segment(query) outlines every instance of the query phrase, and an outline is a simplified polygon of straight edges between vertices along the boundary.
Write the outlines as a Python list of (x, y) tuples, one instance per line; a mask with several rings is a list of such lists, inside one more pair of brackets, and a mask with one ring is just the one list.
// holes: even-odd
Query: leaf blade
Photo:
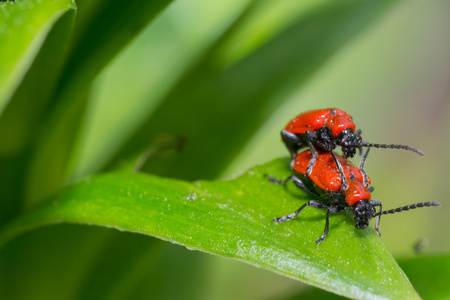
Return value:
[[(22, 72), (20, 80), (16, 78), (16, 86), (7, 99), (2, 99), (6, 106), (0, 115), (0, 138), (2, 142), (0, 146), (0, 162), (2, 166), (0, 174), (4, 187), (0, 192), (3, 200), (0, 204), (0, 224), (5, 223), (19, 212), (22, 207), (22, 200), (26, 192), (27, 166), (29, 162), (29, 154), (26, 149), (37, 139), (36, 133), (40, 127), (39, 121), (35, 116), (45, 113), (48, 97), (55, 85), (54, 80), (59, 76), (62, 62), (65, 56), (65, 52), (69, 38), (75, 12), (72, 1), (67, 1), (66, 6), (55, 12), (49, 20), (45, 23), (29, 46), (27, 52), (33, 52), (33, 57), (23, 57), (15, 66), (13, 72)], [(28, 18), (40, 18), (51, 13), (55, 8), (55, 4), (62, 1), (48, 1), (48, 5), (31, 6), (26, 9), (21, 9), (21, 13)], [(0, 33), (0, 41), (4, 42), (0, 48), (0, 53), (6, 48), (14, 49), (20, 53), (20, 47), (2, 38)], [(20, 35), (22, 29), (31, 24), (24, 23), (13, 33), (17, 40), (26, 39)], [(28, 69), (22, 70), (21, 64), (23, 60), (27, 60)], [(23, 1), (18, 7), (29, 5), (32, 1)], [(10, 75), (9, 81), (15, 76)], [(5, 84), (1, 89), (6, 90)]]
[(285, 189), (263, 179), (263, 173), (270, 173), (281, 178), (289, 174), (286, 160), (281, 159), (253, 169), (235, 180), (210, 182), (206, 181), (188, 182), (149, 175), (123, 172), (112, 173), (91, 178), (73, 186), (54, 198), (46, 205), (19, 220), (2, 233), (0, 240), (4, 242), (18, 233), (43, 225), (62, 222), (93, 224), (150, 235), (197, 250), (233, 258), (289, 276), (342, 295), (358, 299), (385, 299), (393, 296), (397, 299), (416, 299), (417, 295), (404, 274), (372, 228), (361, 231), (355, 228), (350, 219), (345, 214), (335, 215), (331, 218), (330, 234), (318, 248), (314, 240), (323, 232), (324, 218), (323, 212), (311, 209), (303, 211), (301, 219), (278, 225), (271, 223), (271, 218), (294, 211), (300, 204), (298, 198), (306, 200), (304, 195), (294, 188)]
[(44, 3), (34, 0), (26, 0), (24, 1), (0, 3), (0, 22), (2, 25), (0, 32), (0, 63), (2, 67), (0, 70), (0, 115), (3, 110), (14, 90), (17, 87), (33, 61), (53, 24), (67, 11), (75, 7), (74, 2), (69, 0), (57, 0)]
[(433, 255), (404, 258), (398, 260), (399, 264), (408, 276), (419, 294), (425, 299), (446, 299), (450, 297), (450, 290), (447, 279), (450, 275), (450, 255), (446, 254), (441, 255)]

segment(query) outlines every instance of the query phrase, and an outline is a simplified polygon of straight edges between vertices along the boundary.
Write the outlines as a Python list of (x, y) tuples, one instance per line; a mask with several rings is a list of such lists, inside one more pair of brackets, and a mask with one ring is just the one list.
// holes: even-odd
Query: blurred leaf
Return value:
[[(23, 195), (26, 190), (25, 185), (26, 171), (29, 161), (29, 153), (25, 150), (29, 143), (30, 135), (34, 132), (38, 132), (40, 127), (35, 115), (43, 113), (49, 96), (54, 88), (57, 77), (59, 75), (73, 21), (74, 9), (67, 9), (73, 6), (66, 3), (61, 10), (57, 11), (53, 16), (50, 23), (46, 22), (45, 33), (38, 33), (39, 43), (32, 43), (28, 51), (37, 52), (35, 57), (28, 57), (28, 70), (25, 75), (18, 80), (16, 89), (0, 118), (0, 166), (0, 176), (3, 186), (1, 190), (0, 213), (0, 223), (7, 222), (11, 217), (15, 216), (21, 207)], [(40, 3), (32, 4), (33, 1), (21, 1), (16, 4), (8, 3), (13, 15), (16, 9), (27, 18), (39, 19), (53, 11), (56, 2), (61, 7), (61, 1), (50, 1), (45, 9)], [(27, 23), (16, 22), (22, 26), (14, 29), (14, 40), (3, 39), (5, 43), (1, 43), (0, 51), (7, 49), (15, 49), (17, 41), (21, 40), (20, 32), (25, 30), (31, 25)], [(14, 72), (21, 68), (19, 61)]]
[(56, 108), (53, 113), (42, 125), (41, 131), (42, 135), (31, 151), (29, 164), (26, 176), (25, 207), (29, 208), (53, 194), (66, 184), (66, 175), (67, 169), (73, 150), (76, 146), (76, 139), (84, 112), (88, 97), (89, 90), (87, 86), (83, 91), (78, 91), (77, 100), (70, 103), (66, 106), (61, 106)]
[(13, 92), (18, 85), (29, 68), (55, 22), (67, 11), (75, 7), (73, 0), (53, 0), (44, 2), (37, 0), (20, 0), (22, 1), (0, 3), (0, 93), (0, 115)]
[[(217, 299), (205, 297), (205, 289), (210, 286), (211, 278), (214, 277), (214, 270), (209, 269), (204, 253), (188, 251), (183, 247), (172, 244), (164, 243), (165, 247), (160, 256), (154, 264), (146, 270), (146, 274), (135, 283), (134, 289), (128, 297), (120, 297), (119, 293), (113, 294), (112, 299), (146, 299), (150, 298), (155, 299), (191, 299), (195, 300), (204, 299)], [(139, 267), (139, 260), (135, 263)], [(126, 278), (125, 282), (128, 282), (130, 278)], [(126, 261), (130, 260), (125, 257)]]
[[(35, 51), (37, 52), (35, 57), (29, 61), (29, 68), (24, 76), (17, 84), (17, 88), (11, 96), (10, 101), (1, 115), (0, 122), (0, 138), (3, 142), (0, 146), (0, 153), (3, 155), (13, 154), (21, 151), (27, 144), (33, 131), (31, 128), (35, 128), (39, 126), (39, 120), (37, 116), (44, 113), (51, 94), (55, 86), (61, 71), (61, 65), (65, 56), (65, 52), (73, 23), (74, 9), (63, 12), (58, 12), (58, 18), (54, 20), (46, 35)], [(5, 44), (6, 48), (16, 48), (13, 43)], [(32, 7), (24, 12), (27, 13), (33, 11)], [(36, 14), (41, 11), (37, 10)]]
[(21, 236), (10, 243), (0, 252), (0, 298), (15, 300), (30, 299), (34, 300), (65, 299), (73, 299), (81, 282), (84, 283), (84, 278), (103, 254), (103, 246), (113, 232), (101, 227), (66, 225), (58, 226), (49, 226)]
[(327, 291), (316, 288), (311, 288), (309, 289), (301, 292), (281, 299), (286, 300), (336, 300), (340, 300), (347, 299), (349, 298), (345, 297), (327, 292)]
[(89, 178), (67, 189), (52, 199), (47, 204), (15, 221), (0, 234), (0, 242), (4, 243), (15, 235), (45, 225), (59, 222), (93, 224), (146, 234), (184, 245), (189, 248), (235, 258), (306, 282), (342, 295), (358, 299), (376, 298), (416, 299), (417, 295), (404, 274), (371, 227), (362, 231), (355, 228), (352, 221), (344, 214), (331, 216), (331, 233), (318, 248), (314, 240), (323, 232), (324, 213), (313, 209), (306, 210), (298, 220), (277, 226), (269, 221), (274, 217), (292, 212), (300, 206), (298, 189), (291, 186), (288, 190), (267, 181), (262, 174), (269, 173), (281, 178), (290, 174), (286, 159), (280, 159), (271, 163), (252, 169), (236, 180), (211, 182), (201, 181), (191, 183), (183, 181), (127, 172), (117, 172)]
[[(119, 233), (121, 234), (109, 234), (107, 240), (102, 247), (102, 255), (99, 255), (96, 260), (92, 262), (90, 270), (85, 275), (80, 283), (77, 299), (130, 299), (130, 295), (136, 288), (137, 283), (153, 266), (158, 259), (162, 251), (166, 245), (163, 241), (155, 239), (149, 239), (142, 235)], [(134, 257), (130, 266), (130, 260), (122, 259), (125, 257)], [(106, 285), (110, 288), (105, 289)]]
[[(146, 1), (136, 0), (123, 2), (119, 5), (114, 1), (109, 0), (87, 1), (77, 1), (78, 13), (67, 62), (53, 100), (53, 108), (49, 118), (44, 123), (46, 130), (45, 139), (40, 141), (39, 147), (34, 154), (31, 175), (29, 179), (28, 198), (29, 205), (38, 201), (55, 192), (65, 181), (68, 176), (70, 161), (77, 152), (75, 147), (77, 135), (84, 111), (86, 98), (91, 82), (108, 62), (172, 0)], [(64, 129), (54, 125), (56, 124), (66, 124), (68, 129), (67, 136), (61, 139), (64, 134)], [(59, 156), (60, 160), (53, 160), (55, 149)], [(42, 165), (46, 165), (46, 175), (42, 176)], [(41, 176), (33, 176), (40, 173)]]
[[(0, 223), (4, 223), (18, 215), (25, 202), (30, 207), (48, 195), (53, 193), (66, 183), (66, 174), (72, 156), (77, 146), (76, 139), (83, 116), (91, 81), (111, 59), (171, 1), (167, 0), (151, 1), (127, 1), (119, 4), (115, 1), (87, 1), (79, 0), (77, 4), (76, 24), (72, 22), (71, 11), (62, 16), (51, 29), (44, 43), (34, 61), (30, 60), (31, 67), (18, 87), (0, 119), (0, 166), (0, 177), (2, 184), (0, 203)], [(54, 291), (55, 298), (66, 299), (83, 279), (79, 278), (89, 273), (90, 267), (80, 271), (80, 266), (90, 262), (91, 255), (99, 254), (89, 250), (92, 244), (89, 240), (89, 234), (63, 236), (58, 240), (51, 234), (42, 236), (36, 235), (42, 239), (32, 238), (22, 244), (15, 245), (10, 256), (1, 259), (3, 276), (9, 279), (3, 284), (13, 291), (10, 296), (19, 295), (19, 299), (49, 299), (49, 291)], [(54, 243), (88, 245), (86, 251), (80, 251), (78, 247), (73, 246), (59, 250), (58, 246), (47, 251), (43, 250), (37, 258), (35, 254), (43, 244), (50, 244)], [(26, 22), (18, 23), (23, 27), (7, 33), (14, 34), (9, 44), (0, 43), (0, 49), (4, 46), (12, 51), (20, 50), (14, 43), (17, 33), (34, 25)], [(104, 231), (97, 236), (97, 242), (102, 244)], [(58, 289), (53, 289), (48, 286), (58, 281)], [(32, 6), (26, 6), (29, 13), (34, 12)], [(0, 22), (0, 32), (7, 25)], [(51, 11), (52, 5), (43, 6), (43, 8)], [(19, 273), (26, 268), (27, 276)], [(71, 274), (63, 277), (61, 271)], [(15, 5), (16, 3), (1, 4), (3, 10), (3, 5)], [(23, 268), (24, 260), (29, 264)], [(13, 273), (18, 276), (10, 278)], [(32, 262), (33, 268), (28, 267)], [(49, 4), (47, 0), (42, 4)], [(72, 8), (74, 2), (70, 1)]]
[(398, 262), (400, 266), (404, 271), (419, 294), (424, 299), (450, 299), (450, 287), (448, 281), (450, 277), (450, 255), (437, 255), (435, 256), (422, 256), (399, 259)]
[[(6, 155), (13, 155), (22, 150), (31, 163), (30, 170), (22, 170), (28, 177), (20, 190), (25, 190), (25, 198), (29, 206), (52, 194), (65, 182), (68, 167), (76, 145), (76, 139), (84, 112), (85, 103), (90, 83), (106, 64), (151, 20), (168, 4), (171, 0), (149, 1), (136, 0), (124, 2), (119, 5), (113, 1), (104, 0), (92, 1), (77, 1), (78, 9), (73, 35), (70, 36), (71, 22), (58, 22), (66, 25), (55, 28), (46, 43), (47, 47), (43, 47), (33, 65), (7, 107), (0, 121), (0, 138)], [(65, 41), (71, 36), (69, 49), (65, 49)], [(24, 27), (30, 26), (25, 22)], [(11, 170), (4, 170), (7, 174)]]
[(64, 75), (61, 79), (59, 91), (56, 98), (67, 99), (71, 99), (72, 93), (78, 93), (80, 88), (82, 89), (89, 85), (96, 76), (113, 57), (126, 45), (152, 20), (173, 0), (144, 1), (140, 0), (135, 0), (118, 3), (113, 0), (99, 0), (95, 1), (83, 0), (77, 0), (78, 13), (68, 60), (67, 64), (64, 71)]
[[(79, 132), (89, 88), (92, 81), (107, 63), (163, 9), (169, 4), (171, 0), (145, 1), (137, 0), (121, 2), (119, 6), (115, 0), (104, 0), (92, 1), (83, 0), (77, 1), (78, 13), (67, 62), (53, 99), (53, 108), (48, 119), (43, 122), (46, 130), (44, 136), (34, 154), (28, 187), (28, 205), (38, 202), (54, 192), (64, 184), (67, 179), (71, 167), (70, 163), (76, 153), (76, 139)], [(59, 153), (59, 160), (53, 160), (54, 152)], [(43, 165), (45, 165), (46, 175), (42, 175)], [(64, 124), (66, 128), (55, 126), (57, 124)]]
[(0, 252), (0, 299), (17, 300), (82, 299), (148, 299), (150, 294), (152, 299), (197, 299), (216, 272), (206, 264), (204, 253), (189, 251), (182, 247), (164, 242), (145, 235), (118, 231), (102, 227), (63, 224), (56, 226), (48, 226), (22, 235), (7, 244)]
[(230, 38), (237, 33), (260, 2), (254, 2), (230, 28), (211, 48), (191, 70), (184, 75), (167, 96), (160, 107), (153, 112), (145, 123), (111, 161), (110, 165), (141, 152), (160, 134), (167, 134), (184, 137), (186, 141), (186, 149), (179, 155), (150, 160), (144, 169), (156, 174), (187, 179), (208, 179), (216, 177), (229, 163), (247, 142), (249, 138), (284, 100), (304, 82), (308, 79), (342, 46), (363, 29), (388, 6), (392, 4), (392, 1), (360, 1), (346, 0), (319, 6), (298, 18), (286, 29), (246, 56), (230, 65), (223, 62), (223, 54)]
[[(28, 76), (28, 82), (22, 84), (21, 89), (15, 96), (14, 102), (2, 118), (1, 131), (3, 135), (10, 134), (6, 137), (2, 136), (2, 140), (7, 142), (2, 144), (0, 149), (20, 149), (35, 132), (35, 128), (43, 116), (48, 117), (49, 101), (56, 102), (70, 102), (74, 95), (82, 94), (101, 69), (158, 13), (171, 1), (165, 0), (148, 2), (135, 0), (118, 5), (112, 1), (99, 0), (95, 1), (86, 1), (80, 0), (77, 12), (77, 19), (64, 72), (60, 74), (62, 50), (65, 50), (65, 42), (71, 34), (67, 25), (61, 30), (55, 32), (52, 37), (43, 37), (39, 35), (41, 44), (45, 40), (47, 45), (45, 49), (40, 49), (40, 57), (33, 63), (34, 70)], [(27, 31), (34, 25), (23, 17), (29, 15), (30, 19), (40, 19), (44, 13), (48, 14), (52, 12), (52, 5), (38, 6), (32, 3), (37, 1), (20, 1), (18, 5), (14, 3), (2, 4), (6, 8), (15, 8), (12, 12), (19, 11), (19, 21), (14, 21), (8, 19), (9, 23), (22, 25), (9, 30), (5, 29), (3, 45), (0, 50), (20, 53), (17, 43), (22, 40), (17, 38), (16, 32)], [(57, 88), (56, 96), (50, 94), (59, 79), (55, 75), (60, 75), (60, 82)], [(57, 95), (63, 91), (71, 86), (67, 97)], [(4, 132), (11, 128), (15, 129), (14, 134)], [(52, 26), (45, 24), (46, 34)], [(15, 61), (8, 58), (8, 65)], [(61, 3), (63, 0), (55, 0), (51, 2)], [(73, 1), (65, 1), (73, 6)], [(61, 17), (61, 12), (57, 13), (56, 17)], [(33, 51), (37, 52), (40, 48), (36, 47)], [(14, 32), (14, 38), (8, 39)], [(9, 52), (0, 57), (7, 57)], [(25, 104), (28, 109), (24, 111)], [(17, 69), (20, 67), (11, 65)], [(35, 101), (29, 101), (30, 97)], [(27, 62), (31, 65), (32, 61)]]

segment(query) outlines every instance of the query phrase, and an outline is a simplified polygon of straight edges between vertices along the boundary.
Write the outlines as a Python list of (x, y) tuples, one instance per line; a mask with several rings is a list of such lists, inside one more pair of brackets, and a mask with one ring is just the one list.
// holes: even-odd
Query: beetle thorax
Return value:
[(316, 140), (311, 142), (316, 146), (316, 147), (323, 150), (328, 151), (334, 150), (337, 146), (336, 140), (333, 135), (331, 129), (327, 127), (323, 127), (315, 131), (317, 136)]

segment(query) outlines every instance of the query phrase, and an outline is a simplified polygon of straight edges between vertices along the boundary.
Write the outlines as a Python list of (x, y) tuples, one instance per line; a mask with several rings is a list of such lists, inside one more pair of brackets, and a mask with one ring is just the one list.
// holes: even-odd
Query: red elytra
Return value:
[(303, 113), (299, 115), (293, 119), (286, 125), (285, 130), (294, 134), (304, 134), (308, 131), (314, 131), (319, 129), (323, 127), (327, 127), (331, 129), (333, 136), (336, 137), (343, 131), (350, 128), (354, 132), (356, 127), (353, 121), (353, 117), (342, 110), (334, 108), (325, 109), (314, 110)]
[[(337, 192), (341, 190), (342, 182), (337, 166), (330, 152), (318, 151), (319, 155), (313, 168), (311, 173), (308, 177), (319, 187), (324, 190), (330, 192)], [(361, 171), (349, 161), (340, 155), (335, 155), (341, 165), (348, 186), (345, 191), (346, 201), (348, 205), (352, 205), (358, 201), (363, 199), (370, 200), (371, 196), (369, 191), (364, 185), (364, 177)], [(297, 157), (294, 163), (294, 170), (299, 173), (305, 175), (309, 163), (313, 156), (311, 150), (307, 150), (300, 153)], [(370, 184), (370, 178), (367, 176), (368, 184)]]

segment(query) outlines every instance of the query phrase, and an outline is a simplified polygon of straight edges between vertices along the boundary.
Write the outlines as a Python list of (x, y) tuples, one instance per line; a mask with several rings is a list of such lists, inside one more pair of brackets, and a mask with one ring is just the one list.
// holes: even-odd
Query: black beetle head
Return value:
[(355, 224), (356, 228), (363, 229), (369, 225), (369, 222), (371, 218), (375, 215), (375, 208), (370, 204), (368, 200), (361, 200), (359, 201), (353, 205), (354, 211), (353, 209)]
[(342, 131), (337, 138), (338, 139), (338, 143), (342, 148), (343, 155), (345, 158), (352, 157), (356, 154), (356, 150), (358, 149), (362, 150), (362, 139), (360, 136), (360, 132), (358, 131), (355, 132), (351, 129), (347, 129), (343, 131)]

